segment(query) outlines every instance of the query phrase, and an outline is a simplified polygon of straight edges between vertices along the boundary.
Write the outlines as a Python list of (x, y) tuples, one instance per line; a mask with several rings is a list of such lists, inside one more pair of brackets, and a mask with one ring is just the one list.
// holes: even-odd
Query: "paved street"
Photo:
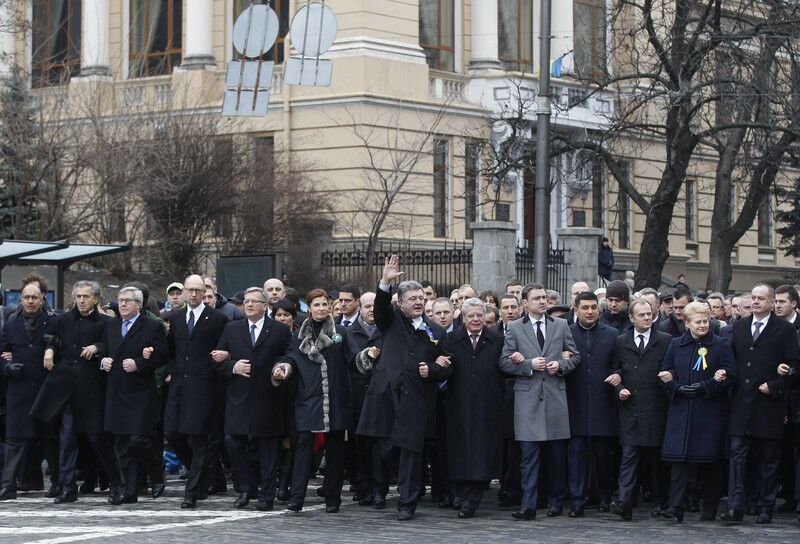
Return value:
[(304, 543), (392, 543), (415, 542), (478, 543), (482, 544), (515, 542), (538, 543), (639, 543), (643, 542), (680, 543), (724, 542), (729, 543), (796, 543), (800, 537), (800, 525), (793, 516), (779, 515), (771, 526), (757, 526), (751, 517), (743, 526), (727, 527), (720, 523), (704, 524), (694, 521), (699, 514), (689, 514), (683, 525), (648, 518), (645, 510), (638, 511), (634, 522), (623, 524), (613, 515), (592, 513), (584, 519), (572, 520), (566, 517), (548, 520), (540, 510), (541, 519), (534, 522), (518, 522), (510, 519), (510, 511), (498, 509), (494, 504), (494, 489), (487, 497), (486, 505), (472, 520), (458, 520), (453, 510), (443, 510), (423, 501), (413, 522), (399, 523), (394, 518), (394, 500), (383, 512), (356, 505), (348, 495), (340, 514), (326, 514), (312, 489), (306, 509), (298, 515), (280, 509), (273, 512), (237, 511), (232, 508), (233, 493), (210, 498), (194, 511), (180, 510), (179, 505), (183, 481), (171, 480), (165, 497), (158, 500), (143, 499), (135, 506), (110, 508), (102, 496), (81, 497), (78, 503), (57, 507), (41, 493), (21, 494), (19, 500), (0, 504), (0, 541), (4, 544), (53, 544), (100, 541), (107, 543), (185, 543), (198, 544), (259, 542)]

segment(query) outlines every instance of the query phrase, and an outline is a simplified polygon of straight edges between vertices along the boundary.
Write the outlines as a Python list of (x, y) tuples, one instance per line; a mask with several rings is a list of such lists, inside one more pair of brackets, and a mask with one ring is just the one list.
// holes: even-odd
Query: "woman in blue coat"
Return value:
[(681, 522), (691, 470), (703, 483), (703, 510), (700, 521), (709, 521), (715, 518), (719, 499), (722, 471), (726, 465), (721, 463), (727, 452), (728, 389), (732, 386), (736, 371), (734, 356), (729, 341), (710, 332), (710, 308), (705, 302), (697, 301), (687, 305), (683, 312), (686, 330), (683, 335), (672, 340), (665, 356), (659, 376), (670, 403), (662, 450), (662, 459), (672, 463), (669, 508), (661, 513), (663, 517)]

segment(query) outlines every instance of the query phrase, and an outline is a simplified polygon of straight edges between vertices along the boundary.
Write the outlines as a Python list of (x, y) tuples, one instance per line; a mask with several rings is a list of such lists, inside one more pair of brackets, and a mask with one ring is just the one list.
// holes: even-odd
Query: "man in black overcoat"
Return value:
[[(257, 510), (273, 510), (276, 491), (276, 473), (281, 437), (285, 436), (285, 396), (281, 389), (271, 383), (272, 369), (277, 360), (286, 353), (291, 341), (291, 331), (287, 326), (266, 316), (267, 297), (262, 288), (252, 287), (245, 290), (244, 309), (246, 319), (229, 322), (225, 327), (217, 347), (212, 356), (219, 365), (219, 372), (228, 379), (225, 409), (225, 442), (241, 492), (233, 504), (237, 508), (245, 508), (251, 499), (258, 498)], [(251, 440), (255, 445), (258, 461), (258, 470), (253, 469), (247, 445)], [(255, 474), (260, 474), (260, 482), (256, 481)]]
[(56, 318), (44, 311), (46, 280), (32, 274), (23, 280), (21, 294), (21, 310), (4, 323), (0, 363), (6, 384), (5, 459), (0, 486), (0, 500), (16, 499), (16, 483), (22, 476), (26, 460), (32, 458), (27, 454), (40, 443), (51, 468), (51, 488), (47, 496), (60, 496), (58, 465), (58, 436), (55, 430), (30, 416), (30, 412), (39, 391), (47, 376), (47, 371), (44, 365), (44, 356), (46, 348), (51, 346), (56, 328)]
[(184, 281), (185, 306), (173, 312), (170, 321), (170, 330), (167, 338), (170, 356), (169, 371), (170, 379), (165, 414), (165, 436), (184, 465), (189, 468), (182, 508), (194, 508), (198, 499), (206, 496), (207, 484), (206, 474), (209, 436), (212, 432), (212, 424), (217, 412), (224, 408), (213, 401), (218, 387), (217, 380), (222, 378), (210, 353), (215, 350), (228, 319), (224, 314), (205, 305), (202, 299), (206, 288), (200, 275), (191, 275)]
[(31, 415), (45, 422), (57, 421), (59, 425), (60, 453), (60, 467), (62, 494), (53, 501), (57, 504), (77, 501), (76, 468), (78, 456), (77, 434), (83, 434), (91, 447), (95, 458), (106, 474), (111, 485), (111, 496), (118, 493), (121, 480), (108, 435), (104, 431), (104, 420), (106, 385), (106, 373), (100, 369), (100, 361), (106, 350), (104, 335), (110, 317), (99, 312), (97, 306), (101, 292), (100, 284), (93, 281), (79, 281), (74, 284), (72, 292), (74, 307), (58, 317), (55, 348), (55, 360), (33, 407)]
[(733, 328), (733, 349), (737, 364), (737, 382), (732, 392), (729, 426), (730, 435), (729, 510), (720, 517), (725, 521), (741, 523), (745, 506), (745, 483), (749, 457), (755, 456), (759, 472), (756, 489), (759, 512), (757, 523), (770, 523), (778, 488), (778, 473), (786, 407), (785, 396), (795, 380), (795, 375), (779, 376), (776, 368), (782, 362), (796, 371), (800, 364), (800, 347), (797, 342), (795, 328), (772, 312), (775, 295), (774, 289), (766, 284), (758, 284), (752, 288), (752, 316), (735, 321)]
[(155, 371), (167, 362), (168, 352), (164, 327), (160, 322), (147, 316), (142, 306), (144, 298), (142, 291), (135, 287), (123, 287), (118, 294), (119, 316), (109, 321), (105, 331), (105, 341), (108, 355), (101, 360), (101, 368), (108, 373), (105, 409), (105, 430), (114, 436), (114, 450), (124, 482), (121, 492), (109, 498), (112, 505), (130, 504), (138, 501), (137, 485), (138, 465), (146, 470), (152, 484), (151, 494), (154, 499), (160, 497), (165, 490), (162, 450), (153, 440), (159, 415), (160, 403), (157, 395)]
[(437, 345), (444, 333), (442, 328), (426, 319), (424, 315), (424, 293), (421, 285), (414, 281), (402, 282), (398, 287), (398, 305), (391, 304), (391, 282), (403, 274), (399, 269), (399, 257), (393, 254), (386, 262), (376, 296), (374, 311), (376, 325), (381, 332), (382, 346), (365, 399), (358, 433), (382, 439), (380, 449), (385, 453), (390, 451), (392, 446), (399, 449), (398, 476), (398, 520), (404, 521), (412, 519), (423, 484), (423, 450), (426, 437), (432, 438), (435, 422), (436, 383), (446, 376), (446, 362), (439, 359), (440, 352)]
[(622, 450), (618, 482), (618, 498), (613, 511), (627, 521), (632, 520), (632, 505), (637, 485), (637, 473), (640, 466), (649, 468), (654, 492), (654, 515), (666, 507), (669, 479), (669, 467), (660, 461), (660, 453), (667, 417), (668, 403), (658, 376), (663, 360), (672, 338), (668, 333), (656, 330), (652, 325), (655, 309), (647, 300), (639, 300), (630, 305), (629, 312), (634, 331), (617, 337), (614, 344), (613, 359), (614, 372), (606, 379), (618, 400), (619, 439)]

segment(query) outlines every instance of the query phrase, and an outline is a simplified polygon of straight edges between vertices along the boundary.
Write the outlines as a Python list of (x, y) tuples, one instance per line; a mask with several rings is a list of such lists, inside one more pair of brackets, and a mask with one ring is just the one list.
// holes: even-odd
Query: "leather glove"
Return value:
[(14, 378), (18, 378), (22, 376), (23, 370), (23, 363), (17, 362), (11, 362), (6, 365), (6, 373), (9, 377)]
[(698, 384), (693, 384), (691, 385), (683, 385), (679, 386), (676, 392), (679, 397), (686, 399), (693, 399), (698, 397), (703, 393), (701, 386)]

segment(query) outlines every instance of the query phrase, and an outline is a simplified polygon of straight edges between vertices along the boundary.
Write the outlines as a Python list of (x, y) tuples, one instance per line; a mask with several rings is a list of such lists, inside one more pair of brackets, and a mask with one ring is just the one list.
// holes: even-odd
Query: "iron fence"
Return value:
[[(568, 276), (569, 263), (567, 259), (568, 251), (564, 247), (562, 242), (555, 248), (551, 247), (548, 253), (547, 266), (547, 278), (545, 286), (546, 288), (555, 290), (561, 294), (562, 301), (566, 300), (569, 293)], [(534, 266), (535, 260), (533, 247), (519, 246), (516, 249), (516, 265), (517, 277), (523, 285), (534, 282)]]

